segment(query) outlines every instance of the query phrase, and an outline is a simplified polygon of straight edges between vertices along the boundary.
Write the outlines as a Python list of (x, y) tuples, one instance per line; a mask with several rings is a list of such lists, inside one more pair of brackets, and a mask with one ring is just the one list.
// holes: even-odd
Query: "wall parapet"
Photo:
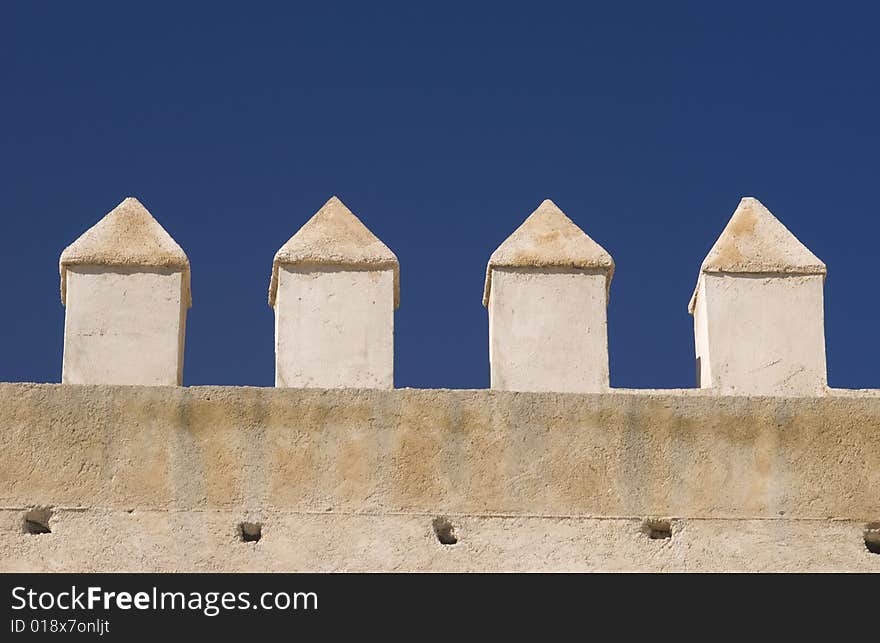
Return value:
[[(744, 197), (703, 262), (688, 309), (693, 317), (697, 386), (724, 395), (826, 395), (827, 387), (823, 294), (826, 266), (756, 198)], [(548, 198), (490, 255), (485, 274), (483, 304), (488, 308), (490, 380), (491, 389), (539, 392), (600, 393), (610, 389), (606, 309), (615, 265), (613, 257)], [(334, 195), (277, 252), (272, 263), (268, 300), (275, 314), (275, 383), (276, 387), (394, 388), (394, 314), (400, 302), (400, 269), (396, 255)], [(189, 262), (184, 252), (138, 200), (128, 197), (62, 253), (60, 264), (62, 301), (66, 306), (62, 383), (78, 384), (181, 385), (187, 310), (191, 303)]]
[(675, 569), (880, 570), (880, 557), (867, 549), (880, 517), (880, 391), (831, 391), (823, 398), (720, 396), (704, 390), (624, 391), (596, 394), (529, 393), (485, 390), (397, 390), (0, 384), (0, 570), (140, 571), (403, 570)]
[(169, 509), (284, 509), (302, 511), (396, 511), (601, 516), (670, 515), (709, 518), (839, 518), (877, 521), (880, 512), (880, 395), (877, 391), (801, 398), (719, 397), (692, 390), (587, 394), (539, 394), (489, 391), (267, 389), (240, 387), (133, 387), (0, 384), (0, 503), (6, 506), (50, 505)]

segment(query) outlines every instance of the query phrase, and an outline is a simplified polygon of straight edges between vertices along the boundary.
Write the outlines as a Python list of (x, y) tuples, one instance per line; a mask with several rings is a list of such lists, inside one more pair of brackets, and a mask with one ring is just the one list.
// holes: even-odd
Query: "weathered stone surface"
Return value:
[(545, 200), (526, 220), (491, 256), (487, 266), (483, 303), (488, 308), (491, 385), (492, 389), (537, 392), (590, 393), (606, 391), (609, 386), (607, 331), (607, 309), (608, 291), (614, 268), (612, 257), (579, 228), (550, 200)]
[(604, 249), (587, 235), (559, 209), (553, 201), (546, 199), (539, 206), (492, 254), (487, 266), (483, 299), (483, 305), (488, 306), (490, 295), (493, 268), (565, 268), (585, 270), (599, 269), (606, 277), (606, 289), (610, 284), (614, 269), (613, 259)]
[(530, 269), (495, 268), (489, 304), (489, 345), (491, 388), (499, 390), (572, 393), (601, 392), (609, 389), (609, 375), (606, 309), (607, 305), (606, 276), (600, 272), (589, 273), (582, 270), (542, 268), (537, 273)]
[(399, 304), (399, 265), (396, 255), (361, 222), (348, 207), (333, 195), (312, 218), (308, 221), (279, 249), (274, 258), (269, 293), (269, 305), (274, 307), (278, 283), (278, 271), (280, 266), (320, 266), (355, 267), (361, 270), (392, 270), (394, 275), (394, 301), (395, 309)]
[[(864, 549), (864, 525), (880, 519), (880, 391), (836, 392), (817, 398), (724, 397), (701, 391), (623, 391), (592, 395), (534, 394), (487, 391), (124, 387), (0, 384), (0, 570), (455, 570), (480, 569), (879, 570), (880, 557)], [(24, 511), (33, 506), (53, 507), (52, 534), (21, 534)], [(458, 545), (440, 546), (430, 528), (436, 516), (447, 516), (457, 527)], [(649, 540), (642, 531), (643, 518), (671, 518), (671, 539)], [(237, 542), (236, 525), (245, 520), (264, 525), (259, 543)]]
[[(753, 197), (744, 197), (701, 265), (700, 274), (707, 273), (807, 275), (826, 275), (826, 265), (795, 237), (759, 200)], [(693, 314), (699, 289), (699, 278), (689, 305), (689, 312)]]
[(182, 383), (187, 303), (184, 298), (184, 277), (177, 269), (108, 267), (70, 266), (67, 271), (68, 299), (65, 316), (62, 382), (69, 384), (109, 384), (174, 386)]
[(706, 273), (701, 280), (694, 317), (695, 325), (695, 348), (699, 363), (700, 387), (714, 389), (722, 394), (773, 395), (822, 395), (827, 388), (824, 326), (823, 279), (821, 275), (738, 275)]
[(826, 266), (802, 244), (756, 198), (743, 198), (720, 237), (703, 263), (695, 291), (689, 304), (689, 311), (694, 317), (695, 348), (699, 386), (725, 394), (766, 395), (821, 395), (827, 387), (824, 324), (823, 288)]
[[(864, 544), (864, 523), (858, 521), (766, 519), (753, 520), (679, 519), (671, 521), (671, 538), (652, 540), (646, 535), (641, 518), (612, 517), (606, 518), (480, 515), (447, 516), (455, 527), (457, 544), (441, 545), (431, 527), (436, 514), (400, 513), (395, 514), (273, 511), (255, 516), (235, 511), (179, 511), (64, 509), (53, 515), (51, 534), (29, 535), (20, 532), (20, 510), (0, 510), (0, 571), (157, 572), (428, 572), (636, 571), (647, 572), (749, 572), (880, 572), (880, 555), (869, 553)], [(237, 526), (244, 520), (261, 520), (261, 539), (257, 542), (241, 542)]]
[(391, 250), (369, 231), (339, 199), (332, 197), (275, 255), (268, 301), (275, 311), (275, 384), (281, 387), (359, 388), (393, 388), (393, 345), (394, 311), (399, 303), (399, 268), (397, 259)]
[(182, 383), (186, 314), (191, 305), (190, 266), (185, 253), (136, 198), (127, 198), (61, 253), (60, 263), (62, 303), (66, 305), (62, 370), (62, 383), (71, 384), (178, 385)]
[(184, 286), (184, 297), (187, 307), (191, 306), (190, 279), (190, 265), (186, 255), (182, 249), (137, 199), (128, 197), (63, 251), (60, 258), (59, 267), (61, 278), (61, 301), (66, 304), (66, 272), (68, 267), (73, 266), (141, 268), (167, 268), (179, 270), (183, 274)]
[(394, 277), (391, 270), (352, 270), (324, 268), (319, 270), (282, 265), (278, 270), (278, 287), (275, 305), (276, 326), (275, 339), (275, 385), (281, 387), (320, 388), (393, 388)]

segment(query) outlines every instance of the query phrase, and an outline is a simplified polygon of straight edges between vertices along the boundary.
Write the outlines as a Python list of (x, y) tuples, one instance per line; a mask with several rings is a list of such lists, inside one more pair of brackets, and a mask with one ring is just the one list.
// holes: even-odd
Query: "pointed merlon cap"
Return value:
[(169, 268), (180, 270), (183, 274), (183, 298), (187, 307), (191, 307), (190, 266), (188, 258), (182, 249), (141, 203), (133, 197), (128, 197), (63, 251), (60, 258), (61, 292), (62, 303), (66, 305), (66, 271), (69, 266), (79, 265), (124, 267)]
[(586, 234), (559, 209), (553, 201), (547, 199), (495, 250), (488, 262), (485, 281), (483, 305), (488, 306), (493, 268), (544, 268), (553, 267), (577, 269), (598, 269), (606, 273), (606, 290), (610, 285), (615, 266), (612, 258), (608, 252)]
[[(702, 263), (700, 273), (778, 274), (791, 275), (825, 275), (827, 271), (825, 264), (806, 247), (755, 197), (743, 197), (730, 220)], [(693, 313), (699, 281), (689, 304), (689, 312)]]
[(394, 308), (399, 307), (399, 264), (396, 255), (361, 222), (341, 200), (334, 195), (278, 251), (274, 258), (269, 293), (269, 305), (274, 308), (278, 284), (278, 270), (282, 265), (359, 267), (363, 269), (383, 270), (388, 269), (393, 270)]

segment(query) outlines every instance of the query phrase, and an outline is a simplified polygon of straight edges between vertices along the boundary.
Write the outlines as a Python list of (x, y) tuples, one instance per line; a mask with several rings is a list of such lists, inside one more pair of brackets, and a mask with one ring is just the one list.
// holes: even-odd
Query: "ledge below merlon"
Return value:
[[(864, 523), (854, 521), (770, 519), (760, 520), (670, 519), (668, 533), (651, 533), (642, 518), (608, 518), (452, 515), (444, 517), (454, 528), (454, 544), (441, 543), (435, 528), (436, 514), (364, 514), (267, 512), (244, 515), (236, 511), (56, 510), (48, 534), (22, 534), (20, 510), (0, 509), (0, 572), (66, 571), (87, 572), (280, 572), (523, 571), (663, 571), (880, 572), (880, 556), (866, 549)], [(260, 541), (244, 541), (238, 526), (244, 519), (260, 525)]]
[(518, 393), (483, 390), (335, 390), (228, 387), (149, 387), (0, 384), (0, 507), (101, 507), (109, 510), (310, 512), (611, 517), (618, 516), (672, 516), (682, 518), (770, 518), (839, 519), (867, 522), (880, 520), (880, 391), (833, 391), (816, 398), (722, 397), (698, 390), (613, 392), (589, 395)]

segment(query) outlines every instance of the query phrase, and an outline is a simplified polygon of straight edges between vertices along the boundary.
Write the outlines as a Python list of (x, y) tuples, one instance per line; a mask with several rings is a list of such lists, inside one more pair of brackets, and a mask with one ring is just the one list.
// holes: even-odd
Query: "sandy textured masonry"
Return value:
[(70, 384), (173, 385), (182, 383), (182, 378), (187, 310), (191, 306), (190, 267), (187, 255), (137, 199), (129, 197), (124, 200), (62, 252), (59, 262), (62, 304), (66, 304), (62, 374), (62, 382)]
[(593, 393), (606, 391), (609, 387), (607, 324), (606, 312), (608, 291), (614, 268), (612, 257), (548, 199), (544, 201), (492, 254), (487, 265), (483, 299), (489, 315), (489, 352), (491, 389), (537, 392)]
[(745, 196), (741, 201), (727, 225), (702, 264), (696, 287), (688, 311), (693, 315), (698, 384), (701, 388), (712, 388), (723, 394), (768, 395), (822, 395), (827, 387), (824, 327), (824, 282), (827, 271), (825, 264), (805, 246), (757, 199)]
[[(865, 546), (866, 527), (880, 519), (880, 391), (831, 391), (826, 397), (725, 397), (705, 391), (630, 391), (580, 395), (438, 390), (323, 390), (210, 387), (125, 387), (0, 384), (0, 570), (209, 570), (880, 570), (880, 557)], [(25, 514), (31, 507), (50, 507), (49, 534), (23, 534)], [(446, 517), (454, 527), (457, 544), (441, 545), (432, 526), (437, 517)], [(646, 535), (645, 518), (666, 519), (670, 538), (652, 539)], [(237, 531), (242, 521), (263, 525), (259, 542), (242, 542)]]
[(399, 305), (399, 263), (393, 252), (364, 225), (335, 195), (287, 241), (274, 256), (268, 302), (275, 312), (275, 384), (280, 387), (358, 388), (393, 388), (394, 342), (394, 309)]

